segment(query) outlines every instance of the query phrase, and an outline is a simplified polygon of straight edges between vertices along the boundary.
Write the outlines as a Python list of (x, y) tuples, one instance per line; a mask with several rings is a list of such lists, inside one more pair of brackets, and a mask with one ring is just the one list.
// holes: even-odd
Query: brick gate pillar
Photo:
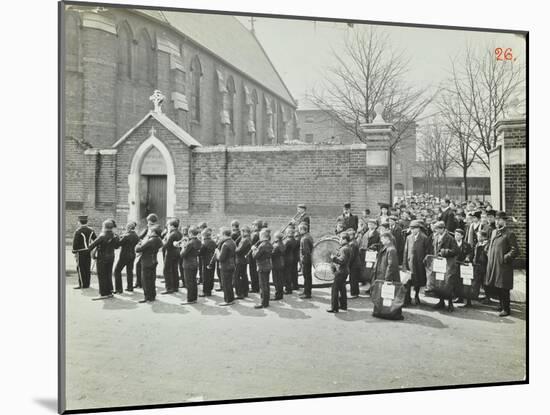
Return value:
[(500, 203), (494, 204), (494, 208), (506, 211), (509, 217), (515, 218), (515, 222), (510, 220), (508, 225), (516, 234), (521, 253), (519, 258), (519, 262), (525, 263), (526, 257), (527, 204), (527, 182), (526, 121), (525, 114), (520, 113), (516, 107), (507, 117), (494, 124), (497, 135), (497, 142), (496, 147), (501, 151), (500, 163), (501, 177), (500, 189), (501, 197), (492, 199)]
[(361, 129), (363, 140), (367, 145), (366, 154), (366, 179), (367, 187), (366, 192), (367, 202), (366, 204), (373, 214), (379, 210), (378, 202), (392, 203), (391, 157), (390, 150), (390, 145), (395, 136), (396, 130), (393, 124), (385, 122), (382, 116), (383, 106), (380, 104), (375, 105), (376, 116), (372, 123), (361, 124)]

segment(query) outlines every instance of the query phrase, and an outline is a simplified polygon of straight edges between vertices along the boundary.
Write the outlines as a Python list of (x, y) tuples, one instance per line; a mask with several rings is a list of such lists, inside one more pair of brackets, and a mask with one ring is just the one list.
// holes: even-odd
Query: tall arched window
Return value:
[(277, 143), (283, 143), (285, 139), (284, 136), (284, 127), (283, 129), (284, 119), (283, 110), (281, 104), (277, 102), (277, 118), (276, 116), (277, 122), (276, 126), (277, 132), (276, 134), (277, 138)]
[(235, 102), (236, 98), (236, 92), (234, 80), (232, 76), (229, 76), (226, 84), (227, 90), (227, 98), (226, 109), (229, 115), (230, 126), (230, 130), (234, 135), (236, 131), (235, 120), (235, 112), (236, 106)]
[(80, 64), (80, 22), (78, 16), (68, 12), (66, 19), (65, 31), (66, 67), (70, 70), (79, 70)]
[(125, 21), (118, 29), (118, 76), (122, 78), (131, 78), (132, 63), (132, 36), (131, 31), (127, 23)]
[(139, 35), (137, 43), (136, 64), (135, 71), (137, 80), (151, 84), (153, 84), (153, 58), (152, 41), (146, 30), (142, 30)]
[(190, 101), (191, 105), (191, 116), (194, 121), (200, 122), (201, 116), (201, 102), (200, 98), (201, 94), (201, 84), (202, 70), (200, 61), (198, 56), (195, 56), (191, 63), (191, 89), (190, 93), (191, 99)]
[(258, 97), (257, 92), (255, 89), (252, 91), (251, 98), (252, 103), (251, 106), (251, 119), (253, 123), (254, 127), (254, 133), (252, 136), (252, 145), (257, 145), (258, 143), (257, 135), (258, 133)]

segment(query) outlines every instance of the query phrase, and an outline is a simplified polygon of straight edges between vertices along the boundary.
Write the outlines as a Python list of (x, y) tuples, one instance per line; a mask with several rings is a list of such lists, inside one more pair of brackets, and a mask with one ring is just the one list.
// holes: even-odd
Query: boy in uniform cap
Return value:
[(271, 237), (269, 229), (263, 229), (260, 233), (260, 245), (252, 247), (252, 256), (256, 262), (259, 278), (261, 299), (261, 303), (253, 307), (256, 308), (267, 308), (269, 305), (270, 293), (269, 280), (269, 276), (272, 269), (272, 264), (271, 260), (273, 248), (270, 242)]
[(157, 258), (158, 252), (162, 247), (162, 241), (161, 236), (162, 230), (159, 224), (151, 224), (149, 230), (149, 237), (143, 239), (136, 245), (135, 249), (136, 253), (141, 253), (140, 264), (141, 262), (141, 270), (144, 298), (138, 302), (142, 303), (155, 301), (156, 297), (156, 288), (155, 284), (156, 278), (156, 269), (158, 262)]
[[(250, 254), (249, 259), (249, 268), (251, 288), (250, 291), (252, 293), (259, 293), (259, 281), (256, 264), (254, 259)], [(262, 220), (255, 220), (253, 223), (253, 230), (251, 234), (251, 239), (250, 241), (252, 246), (258, 243), (259, 239), (259, 233), (262, 228), (263, 224)]]
[(118, 246), (118, 239), (113, 231), (114, 226), (113, 221), (107, 220), (103, 222), (102, 231), (98, 238), (93, 241), (88, 248), (90, 251), (97, 247), (97, 262), (96, 260), (100, 296), (93, 299), (96, 300), (114, 297), (113, 296), (112, 274), (114, 259), (114, 251)]
[(485, 278), (485, 285), (491, 288), (495, 288), (499, 294), (500, 303), (499, 316), (504, 317), (510, 315), (510, 290), (513, 289), (513, 261), (519, 254), (519, 248), (516, 236), (506, 225), (507, 216), (505, 212), (500, 211), (496, 213), (496, 228), (493, 232), (489, 243), (487, 271)]
[(233, 277), (235, 270), (235, 257), (236, 245), (234, 241), (231, 237), (231, 230), (223, 226), (220, 230), (220, 239), (216, 255), (219, 264), (219, 268), (223, 281), (224, 303), (221, 303), (220, 306), (227, 306), (234, 303)]
[(339, 235), (340, 239), (340, 246), (337, 255), (332, 255), (333, 268), (335, 277), (331, 289), (331, 308), (326, 311), (330, 313), (338, 313), (340, 309), (347, 310), (347, 303), (346, 280), (350, 270), (351, 248), (349, 247), (350, 235), (346, 232), (344, 232)]
[(236, 248), (234, 284), (236, 296), (237, 299), (242, 299), (248, 296), (249, 288), (249, 284), (247, 272), (247, 260), (246, 256), (250, 250), (252, 246), (250, 238), (250, 234), (251, 232), (249, 226), (244, 226), (241, 231), (241, 238)]
[[(445, 228), (445, 222), (441, 221), (437, 221), (434, 226), (433, 243), (432, 247), (434, 255), (442, 257), (447, 260), (447, 272), (452, 272), (456, 275), (451, 275), (449, 284), (453, 285), (456, 284), (458, 277), (456, 274), (456, 258), (459, 250), (455, 240)], [(451, 312), (454, 311), (453, 300), (453, 294), (447, 298), (448, 302), (447, 310)], [(441, 297), (439, 301), (435, 306), (436, 309), (440, 309), (445, 307), (445, 298)]]
[(198, 259), (201, 247), (201, 243), (198, 239), (199, 230), (195, 227), (190, 227), (188, 241), (184, 243), (181, 249), (180, 254), (184, 271), (184, 279), (187, 292), (187, 301), (181, 304), (183, 305), (196, 303), (197, 299), (197, 283)]
[(214, 267), (208, 267), (211, 262), (214, 255), (217, 247), (216, 242), (212, 240), (211, 235), (211, 231), (208, 227), (202, 231), (202, 245), (199, 254), (199, 256), (202, 268), (203, 278), (203, 292), (199, 297), (207, 297), (211, 296), (214, 283), (214, 275), (215, 271)]
[(350, 272), (349, 270), (350, 280), (350, 292), (351, 298), (359, 298), (359, 284), (361, 273), (362, 268), (361, 259), (359, 248), (359, 244), (355, 237), (355, 231), (351, 228), (346, 231), (348, 233), (349, 237), (350, 259), (349, 264)]
[(300, 257), (296, 255), (297, 247), (300, 247), (294, 236), (295, 230), (293, 226), (286, 229), (286, 236), (283, 242), (285, 249), (284, 254), (285, 276), (285, 294), (292, 294), (293, 289), (297, 289), (297, 281), (298, 277), (297, 264)]
[(285, 247), (282, 240), (284, 235), (280, 232), (276, 232), (274, 236), (274, 242), (272, 248), (272, 269), (273, 281), (275, 288), (275, 297), (272, 299), (276, 301), (283, 299), (283, 289), (285, 282), (285, 264), (284, 260), (285, 252)]
[(312, 265), (313, 239), (309, 233), (309, 229), (306, 223), (302, 222), (298, 228), (300, 235), (300, 259), (304, 282), (304, 288), (303, 292), (300, 296), (300, 298), (308, 299), (311, 298), (312, 282)]
[(398, 222), (398, 217), (395, 215), (390, 215), (388, 218), (388, 223), (389, 227), (388, 228), (392, 234), (395, 242), (395, 248), (397, 249), (399, 261), (399, 265), (402, 265), (404, 245), (405, 243), (403, 234), (403, 230)]
[(96, 239), (96, 235), (92, 228), (87, 225), (89, 216), (83, 215), (78, 216), (79, 226), (75, 232), (73, 237), (72, 252), (75, 256), (77, 267), (77, 272), (79, 280), (77, 285), (74, 289), (89, 288), (90, 284), (91, 262), (91, 255), (88, 249), (89, 245)]
[[(204, 267), (202, 262), (202, 258), (203, 257), (199, 256), (199, 269), (198, 267), (199, 273), (199, 283), (202, 284), (204, 283), (204, 275), (203, 271)], [(199, 229), (199, 233), (202, 239), (202, 232), (208, 227), (206, 222), (203, 221), (198, 224), (197, 227)], [(179, 287), (179, 283), (178, 281), (178, 285)]]
[(337, 220), (341, 220), (343, 224), (343, 229), (347, 230), (351, 228), (355, 231), (357, 231), (358, 227), (358, 217), (352, 214), (351, 211), (351, 203), (345, 203), (344, 206), (342, 215), (339, 216)]
[(168, 223), (168, 232), (163, 241), (163, 249), (165, 253), (163, 274), (165, 279), (165, 291), (160, 294), (168, 294), (179, 291), (179, 274), (178, 270), (179, 264), (179, 242), (182, 238), (182, 234), (178, 229), (180, 224), (178, 219), (171, 219)]
[[(140, 241), (145, 242), (149, 236), (150, 230), (153, 226), (156, 226), (158, 222), (158, 218), (156, 214), (152, 213), (146, 216), (147, 226), (142, 232), (138, 234)], [(141, 287), (143, 286), (142, 281), (142, 277), (141, 273), (143, 268), (141, 265), (141, 255), (137, 261), (136, 268), (136, 284), (134, 288)]]
[[(464, 240), (464, 236), (465, 232), (460, 228), (455, 229), (455, 238), (458, 248), (457, 262), (462, 263), (471, 263), (473, 256), (473, 250), (470, 244)], [(455, 302), (459, 304), (465, 303), (463, 297), (458, 297)]]
[(234, 219), (231, 223), (231, 225), (232, 231), (231, 236), (234, 241), (237, 241), (240, 237), (241, 236), (240, 225), (239, 221), (235, 220)]
[(139, 238), (135, 230), (137, 223), (132, 221), (126, 225), (126, 232), (119, 237), (118, 244), (120, 248), (120, 254), (114, 270), (115, 282), (115, 289), (118, 293), (122, 293), (122, 280), (121, 271), (126, 267), (126, 276), (127, 278), (126, 291), (133, 292), (133, 272), (135, 257), (135, 247), (139, 241)]

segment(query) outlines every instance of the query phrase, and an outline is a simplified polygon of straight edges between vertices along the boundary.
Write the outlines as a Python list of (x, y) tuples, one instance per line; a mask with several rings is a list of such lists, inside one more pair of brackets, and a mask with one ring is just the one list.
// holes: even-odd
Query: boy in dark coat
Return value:
[(184, 274), (185, 287), (187, 291), (187, 301), (181, 305), (194, 304), (197, 300), (197, 282), (198, 262), (198, 258), (202, 244), (198, 239), (199, 230), (195, 227), (190, 227), (188, 232), (189, 234), (188, 241), (184, 243), (179, 254), (182, 258), (182, 262)]
[(203, 281), (203, 292), (199, 297), (207, 297), (212, 295), (212, 291), (214, 284), (214, 280), (215, 266), (208, 267), (211, 262), (217, 247), (216, 242), (211, 239), (211, 230), (207, 228), (202, 231), (202, 245), (199, 253), (200, 263), (202, 265)]
[(284, 254), (285, 274), (285, 294), (292, 294), (294, 287), (294, 282), (297, 278), (298, 271), (297, 270), (297, 264), (299, 259), (296, 255), (297, 246), (298, 244), (294, 236), (294, 227), (289, 227), (286, 232), (286, 236), (283, 241), (285, 250)]
[(261, 303), (253, 307), (255, 308), (268, 308), (270, 296), (269, 278), (272, 268), (272, 256), (273, 248), (270, 242), (271, 235), (269, 229), (262, 229), (259, 236), (261, 241), (259, 245), (252, 248), (252, 256), (256, 262), (260, 287)]
[(84, 215), (79, 215), (78, 219), (80, 226), (75, 232), (73, 239), (72, 252), (75, 256), (79, 281), (78, 286), (74, 287), (76, 289), (89, 288), (91, 276), (91, 256), (90, 251), (88, 248), (91, 243), (96, 239), (96, 235), (92, 228), (87, 225), (88, 221), (88, 216)]
[(115, 288), (118, 293), (122, 293), (122, 278), (121, 273), (124, 268), (126, 268), (127, 283), (126, 287), (126, 291), (133, 292), (133, 273), (135, 257), (135, 247), (139, 241), (139, 237), (135, 231), (136, 223), (132, 221), (127, 224), (126, 229), (126, 233), (119, 237), (118, 244), (120, 248), (120, 254), (114, 270), (115, 282)]
[(178, 229), (180, 224), (178, 219), (171, 219), (168, 223), (168, 231), (163, 241), (163, 249), (165, 253), (163, 274), (165, 279), (165, 291), (160, 294), (168, 294), (179, 291), (179, 274), (178, 270), (179, 266), (179, 242), (182, 238), (182, 234)]
[(250, 228), (246, 226), (242, 228), (240, 235), (240, 240), (236, 248), (236, 265), (234, 279), (234, 284), (236, 296), (237, 299), (242, 299), (248, 296), (249, 288), (249, 284), (247, 272), (247, 260), (246, 256), (250, 250), (252, 246), (250, 238)]
[(347, 310), (347, 305), (346, 280), (350, 270), (349, 265), (350, 265), (351, 251), (349, 244), (350, 238), (349, 234), (344, 232), (340, 236), (340, 247), (337, 254), (332, 256), (333, 268), (335, 277), (332, 284), (331, 293), (331, 308), (326, 311), (330, 313), (338, 313), (340, 309)]
[(285, 280), (285, 262), (284, 264), (285, 247), (282, 241), (283, 237), (282, 233), (278, 232), (274, 234), (274, 241), (272, 249), (272, 273), (273, 281), (275, 288), (275, 297), (271, 300), (277, 301), (283, 299), (283, 291)]
[[(250, 254), (249, 259), (249, 263), (250, 283), (251, 287), (250, 292), (253, 293), (259, 293), (259, 282), (256, 264), (254, 260)], [(262, 227), (262, 221), (257, 220), (253, 222), (253, 230), (251, 234), (251, 245), (257, 244), (259, 240), (259, 233)]]
[(350, 250), (350, 263), (349, 265), (350, 269), (349, 273), (350, 277), (350, 294), (351, 298), (359, 298), (359, 284), (361, 273), (362, 267), (358, 241), (355, 238), (355, 231), (352, 229), (348, 229), (347, 232), (350, 238), (348, 243)]
[(300, 235), (300, 260), (304, 281), (304, 288), (303, 292), (300, 296), (300, 298), (308, 299), (311, 298), (312, 282), (312, 267), (313, 239), (309, 233), (309, 228), (306, 223), (302, 222), (298, 228)]
[(103, 228), (101, 233), (98, 238), (91, 243), (88, 248), (91, 251), (97, 247), (97, 258), (96, 262), (100, 296), (93, 299), (96, 300), (114, 297), (113, 296), (112, 274), (114, 258), (114, 252), (118, 245), (118, 239), (113, 232), (114, 225), (114, 221), (110, 220), (103, 221)]
[[(465, 233), (463, 229), (457, 227), (455, 231), (455, 240), (457, 244), (458, 249), (457, 262), (466, 264), (472, 262), (473, 254), (473, 250), (470, 244), (464, 240)], [(464, 299), (462, 297), (458, 297), (455, 302), (460, 304), (464, 303)], [(467, 305), (471, 307), (471, 302), (468, 298)]]
[(235, 257), (236, 245), (234, 241), (231, 237), (231, 230), (223, 226), (220, 230), (220, 239), (216, 255), (219, 266), (220, 273), (223, 280), (224, 303), (221, 303), (220, 306), (226, 306), (234, 304), (234, 293), (232, 280), (235, 270)]
[(162, 231), (160, 225), (152, 225), (149, 229), (149, 236), (138, 243), (135, 248), (136, 253), (141, 253), (141, 257), (140, 259), (144, 299), (138, 302), (142, 303), (155, 301), (156, 297), (156, 288), (155, 284), (156, 276), (156, 268), (158, 263), (157, 256), (158, 252), (162, 247), (161, 233)]
[[(434, 234), (432, 235), (433, 241), (433, 255), (445, 258), (447, 263), (447, 273), (450, 273), (449, 283), (451, 287), (455, 285), (458, 277), (457, 272), (456, 258), (459, 250), (455, 240), (447, 231), (445, 227), (445, 223), (442, 221), (438, 221), (434, 226)], [(448, 311), (454, 311), (453, 300), (453, 293), (447, 298), (448, 302), (448, 306), (447, 307)], [(444, 308), (445, 306), (444, 298), (442, 296), (434, 308), (439, 309)]]

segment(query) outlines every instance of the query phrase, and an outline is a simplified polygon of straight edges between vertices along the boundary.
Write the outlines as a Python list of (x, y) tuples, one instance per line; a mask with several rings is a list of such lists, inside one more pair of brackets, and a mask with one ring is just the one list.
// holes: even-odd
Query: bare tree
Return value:
[(444, 124), (435, 116), (422, 127), (422, 136), (419, 145), (420, 155), (427, 169), (432, 169), (437, 181), (438, 189), (438, 196), (441, 197), (441, 181), (444, 185), (444, 193), (448, 194), (447, 174), (454, 161), (452, 156), (453, 148), (453, 138), (449, 132), (444, 129)]
[(411, 86), (406, 80), (409, 62), (403, 51), (396, 50), (392, 45), (387, 34), (371, 26), (361, 26), (350, 30), (345, 40), (342, 50), (332, 52), (335, 64), (326, 70), (325, 83), (322, 92), (312, 91), (310, 98), (312, 103), (335, 119), (341, 126), (362, 140), (360, 124), (372, 122), (375, 115), (374, 106), (378, 103), (382, 103), (385, 109), (383, 115), (385, 120), (397, 126), (396, 139), (390, 144), (393, 151), (407, 131), (411, 123), (415, 123), (427, 106), (433, 99), (434, 94), (430, 94), (428, 88), (419, 88)]
[(482, 163), (489, 169), (489, 152), (496, 146), (497, 136), (495, 128), (496, 122), (504, 116), (507, 105), (513, 96), (521, 92), (524, 85), (524, 75), (523, 66), (514, 60), (497, 60), (493, 48), (488, 45), (480, 49), (475, 49), (467, 46), (464, 56), (457, 57), (451, 64), (451, 77), (449, 85), (445, 90), (456, 97), (456, 102), (463, 112), (467, 114), (472, 123), (471, 133), (482, 149), (478, 155)]
[(452, 161), (462, 169), (463, 180), (464, 184), (464, 198), (468, 201), (468, 170), (479, 156), (478, 154), (481, 146), (481, 142), (475, 138), (474, 133), (475, 124), (472, 115), (473, 112), (471, 108), (465, 109), (456, 93), (448, 91), (439, 95), (437, 102), (441, 121), (445, 129), (451, 135), (451, 148), (450, 157)]

